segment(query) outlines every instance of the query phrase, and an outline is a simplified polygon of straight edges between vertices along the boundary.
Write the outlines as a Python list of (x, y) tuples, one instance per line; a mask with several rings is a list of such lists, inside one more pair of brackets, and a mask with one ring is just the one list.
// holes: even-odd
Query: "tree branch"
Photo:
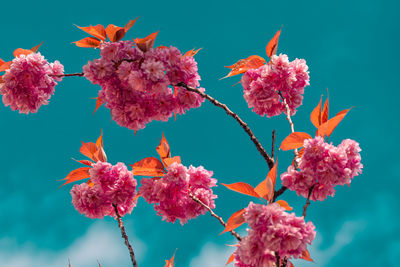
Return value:
[(184, 83), (179, 83), (176, 85), (182, 87), (187, 90), (198, 94), (209, 101), (216, 106), (222, 108), (227, 114), (235, 119), (249, 136), (252, 141), (256, 147), (257, 149), (264, 158), (268, 165), (271, 170), (274, 165), (274, 159), (270, 157), (256, 137), (255, 137), (253, 133), (246, 123), (235, 113), (230, 110), (226, 105), (218, 101), (209, 95), (196, 89), (189, 86)]
[(49, 76), (56, 77), (69, 77), (76, 76), (81, 77), (79, 76), (84, 76), (84, 73), (70, 73), (72, 74), (67, 74), (55, 75), (51, 75)]
[(128, 248), (133, 266), (136, 267), (138, 266), (136, 261), (134, 252), (128, 240), (128, 237), (125, 230), (121, 217), (119, 214), (117, 206), (118, 205), (112, 204), (113, 207), (117, 218), (119, 229), (120, 227), (122, 237), (125, 241), (125, 244)]
[[(226, 227), (226, 224), (222, 218), (216, 214), (214, 212), (211, 208), (204, 203), (198, 198), (191, 193), (189, 193), (189, 195), (193, 201), (194, 199), (194, 201), (199, 204), (208, 210), (211, 215), (212, 216), (217, 219), (218, 219), (221, 224), (225, 227)], [(241, 239), (242, 239), (238, 233), (233, 230), (230, 230), (232, 231), (228, 231), (239, 241), (241, 241)]]
[(308, 196), (307, 199), (306, 203), (303, 208), (303, 215), (304, 219), (306, 217), (307, 209), (310, 204), (310, 198), (313, 190), (315, 186), (315, 184), (309, 188)]
[(275, 134), (275, 130), (273, 130), (272, 133), (272, 145), (271, 152), (271, 156), (274, 160), (275, 143), (275, 138), (276, 138)]

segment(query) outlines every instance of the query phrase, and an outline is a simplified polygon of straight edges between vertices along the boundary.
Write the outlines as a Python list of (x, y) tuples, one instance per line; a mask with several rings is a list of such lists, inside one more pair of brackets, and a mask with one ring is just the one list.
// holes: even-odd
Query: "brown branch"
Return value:
[(282, 186), (279, 190), (275, 191), (274, 196), (272, 202), (275, 202), (277, 198), (285, 192), (288, 188), (284, 186)]
[[(290, 125), (291, 131), (293, 133), (295, 132), (294, 128), (294, 124), (291, 119), (291, 115), (290, 108), (286, 100), (283, 96), (281, 91), (278, 92), (278, 93), (282, 99), (284, 105), (286, 110), (286, 117)], [(294, 149), (295, 159), (294, 158), (295, 163), (295, 167), (297, 167), (297, 163), (296, 159), (298, 158), (298, 150), (296, 149)]]
[(128, 248), (133, 266), (136, 267), (138, 266), (136, 261), (134, 252), (128, 240), (128, 237), (125, 230), (121, 217), (119, 214), (117, 206), (118, 205), (112, 204), (113, 207), (117, 218), (119, 229), (120, 227), (122, 237), (125, 241), (125, 244)]
[(271, 152), (271, 156), (274, 160), (275, 145), (275, 140), (276, 136), (275, 135), (275, 130), (273, 130), (272, 133), (272, 145)]
[(276, 264), (275, 262), (276, 266), (276, 267), (280, 267), (280, 257), (278, 252), (276, 250), (275, 254), (276, 260)]
[(84, 73), (70, 73), (72, 74), (67, 74), (55, 75), (51, 75), (49, 76), (56, 77), (68, 77), (77, 76), (79, 77), (84, 76)]
[(306, 203), (303, 208), (303, 215), (304, 219), (306, 217), (307, 209), (310, 204), (310, 198), (313, 190), (315, 186), (315, 184), (309, 188), (308, 196), (307, 199)]
[(184, 88), (189, 91), (194, 92), (198, 94), (209, 101), (216, 106), (221, 108), (224, 109), (227, 114), (235, 119), (249, 136), (252, 141), (253, 142), (257, 149), (264, 158), (268, 165), (271, 170), (274, 165), (274, 159), (270, 157), (256, 137), (255, 137), (253, 133), (246, 123), (235, 113), (230, 110), (226, 105), (218, 101), (214, 98), (207, 94), (189, 86), (184, 83), (179, 83), (176, 85)]
[[(189, 195), (193, 201), (194, 199), (194, 201), (199, 204), (208, 210), (212, 217), (216, 218), (225, 228), (226, 226), (226, 224), (222, 218), (223, 217), (218, 216), (213, 210), (198, 198), (191, 193), (189, 193)], [(232, 231), (228, 231), (239, 241), (241, 241), (241, 239), (242, 239), (238, 233), (233, 230), (230, 230)]]

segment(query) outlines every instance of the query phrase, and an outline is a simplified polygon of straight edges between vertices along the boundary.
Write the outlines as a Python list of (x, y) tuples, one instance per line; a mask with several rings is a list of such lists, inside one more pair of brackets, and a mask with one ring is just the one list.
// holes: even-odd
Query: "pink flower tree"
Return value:
[[(328, 141), (333, 131), (351, 109), (343, 110), (329, 120), (329, 103), (327, 98), (322, 108), (322, 99), (310, 115), (311, 121), (316, 128), (315, 137), (307, 133), (295, 131), (292, 117), (302, 104), (304, 91), (310, 83), (308, 67), (304, 59), (289, 60), (287, 55), (277, 53), (279, 30), (265, 48), (269, 61), (255, 54), (228, 67), (232, 70), (224, 78), (242, 74), (243, 97), (249, 106), (257, 115), (271, 117), (284, 113), (292, 133), (281, 142), (280, 150), (294, 150), (293, 162), (280, 176), (282, 186), (277, 190), (278, 164), (275, 155), (275, 131), (273, 131), (271, 153), (267, 153), (248, 125), (224, 104), (207, 94), (200, 84), (197, 64), (194, 57), (199, 50), (191, 50), (183, 54), (174, 46), (154, 46), (158, 32), (132, 40), (122, 40), (126, 33), (135, 23), (136, 19), (121, 27), (110, 24), (106, 27), (99, 25), (78, 28), (92, 35), (74, 43), (80, 47), (99, 48), (101, 57), (88, 62), (79, 73), (64, 74), (64, 67), (57, 61), (49, 63), (38, 51), (40, 45), (29, 50), (21, 49), (14, 50), (14, 60), (7, 62), (0, 60), (0, 71), (6, 71), (0, 78), (0, 92), (4, 104), (21, 113), (35, 113), (43, 105), (47, 104), (57, 85), (64, 77), (80, 76), (99, 86), (95, 111), (103, 104), (110, 110), (112, 119), (120, 126), (137, 131), (153, 121), (167, 121), (175, 114), (185, 114), (190, 108), (199, 108), (205, 99), (222, 109), (239, 124), (250, 138), (269, 168), (268, 176), (254, 187), (244, 181), (230, 184), (220, 183), (228, 189), (254, 197), (259, 203), (249, 202), (248, 206), (237, 211), (226, 221), (215, 212), (217, 197), (212, 190), (218, 184), (212, 172), (201, 166), (197, 167), (184, 165), (179, 156), (172, 156), (168, 142), (163, 135), (156, 150), (160, 158), (148, 157), (133, 163), (130, 170), (124, 163), (110, 164), (103, 147), (103, 134), (94, 142), (83, 143), (79, 151), (90, 160), (76, 160), (85, 166), (72, 171), (66, 176), (64, 185), (80, 181), (71, 188), (72, 204), (78, 212), (91, 219), (101, 219), (108, 215), (116, 219), (134, 267), (138, 266), (133, 247), (130, 243), (122, 220), (123, 216), (132, 215), (140, 197), (153, 206), (156, 214), (169, 223), (179, 221), (182, 225), (208, 212), (224, 227), (222, 233), (229, 232), (237, 239), (236, 249), (227, 262), (239, 267), (280, 267), (293, 266), (292, 260), (299, 258), (312, 261), (308, 248), (314, 240), (316, 233), (314, 224), (305, 220), (310, 201), (323, 201), (329, 196), (334, 197), (336, 186), (349, 185), (354, 177), (362, 173), (362, 167), (359, 144), (354, 140), (346, 139), (336, 146)], [(281, 198), (287, 189), (306, 199), (301, 216), (296, 216), (289, 204)], [(248, 227), (245, 236), (239, 235), (236, 229), (245, 223)], [(166, 267), (174, 266), (175, 255), (166, 262)]]

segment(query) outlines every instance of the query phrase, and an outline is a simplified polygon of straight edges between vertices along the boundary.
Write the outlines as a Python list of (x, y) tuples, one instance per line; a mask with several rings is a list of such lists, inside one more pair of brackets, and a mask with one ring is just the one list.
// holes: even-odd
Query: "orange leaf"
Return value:
[(285, 150), (289, 150), (298, 148), (302, 147), (305, 139), (309, 139), (313, 138), (308, 134), (303, 132), (296, 132), (292, 133), (283, 140), (281, 144), (280, 149)]
[(343, 110), (340, 112), (334, 117), (330, 119), (326, 122), (320, 125), (317, 130), (316, 132), (316, 136), (322, 136), (322, 137), (326, 135), (329, 137), (332, 133), (333, 131), (352, 108), (344, 110)]
[(220, 183), (225, 186), (229, 189), (237, 192), (251, 196), (258, 198), (262, 198), (260, 196), (251, 185), (248, 184), (243, 182), (239, 182), (231, 184), (226, 184)]
[(2, 75), (0, 77), (0, 83), (4, 83), (4, 81)]
[(271, 58), (272, 55), (276, 55), (277, 53), (278, 44), (281, 31), (280, 29), (269, 42), (266, 47), (266, 53), (269, 58)]
[(72, 171), (63, 179), (61, 180), (67, 180), (64, 184), (59, 187), (61, 187), (69, 183), (84, 179), (89, 178), (90, 178), (89, 169), (92, 169), (89, 167), (82, 167)]
[(99, 160), (93, 155), (96, 153), (97, 149), (97, 147), (95, 143), (91, 142), (86, 143), (82, 142), (82, 145), (80, 149), (80, 153), (81, 153), (91, 159), (95, 161)]
[(80, 163), (88, 166), (92, 166), (93, 164), (93, 162), (89, 160), (77, 160), (73, 159), (76, 161)]
[(200, 48), (196, 50), (193, 49), (186, 52), (182, 57), (183, 58), (188, 56), (191, 57), (195, 56), (202, 48)]
[(96, 99), (96, 104), (95, 109), (93, 113), (94, 116), (95, 112), (99, 109), (98, 108), (104, 104), (102, 100), (98, 97), (94, 99)]
[(328, 121), (329, 113), (329, 97), (328, 97), (325, 102), (324, 105), (323, 110), (321, 116), (321, 124), (326, 123), (324, 122)]
[(107, 157), (103, 148), (104, 147), (98, 147), (97, 151), (94, 154), (94, 158), (96, 158), (100, 161), (103, 162), (107, 162)]
[(0, 66), (5, 63), (5, 61), (1, 59), (0, 60)]
[(124, 28), (116, 26), (112, 24), (111, 24), (109, 25), (108, 25), (105, 31), (106, 31), (107, 35), (111, 42), (117, 42), (121, 40), (125, 35), (126, 32)]
[(308, 250), (307, 249), (303, 251), (301, 259), (303, 259), (307, 261), (314, 262), (312, 258), (311, 258)]
[(42, 41), (39, 45), (35, 46), (30, 49), (31, 51), (36, 53), (41, 45), (44, 43)]
[(124, 26), (125, 32), (126, 33), (135, 23), (139, 17), (135, 18), (137, 19), (131, 20)]
[(75, 26), (93, 36), (102, 40), (103, 41), (105, 41), (107, 37), (106, 34), (106, 30), (105, 32), (104, 26), (103, 26), (99, 24), (95, 26), (91, 26), (91, 25), (87, 27), (80, 27), (76, 25)]
[(134, 39), (134, 41), (137, 47), (144, 52), (148, 51), (149, 49), (153, 47), (155, 40), (159, 31), (158, 31), (151, 34), (144, 38), (139, 39), (139, 38)]
[(14, 51), (13, 53), (14, 57), (19, 57), (21, 55), (28, 55), (32, 53), (33, 53), (33, 51), (25, 49), (19, 48), (15, 50)]
[(226, 264), (227, 265), (228, 265), (233, 262), (235, 257), (234, 258), (234, 254), (231, 254), (231, 255), (228, 260)]
[(250, 69), (254, 69), (258, 68), (263, 65), (266, 62), (264, 58), (261, 57), (256, 55), (253, 55), (245, 59), (242, 59), (230, 66), (226, 66), (224, 67), (229, 68), (232, 70), (224, 77), (220, 79), (222, 79), (240, 74), (244, 73), (245, 72)]
[(166, 260), (166, 264), (165, 267), (172, 267), (176, 266), (174, 264), (174, 259), (176, 251), (175, 251), (173, 255), (170, 260)]
[(220, 233), (222, 234), (226, 232), (228, 232), (235, 229), (240, 226), (245, 222), (243, 215), (245, 211), (245, 209), (242, 209), (237, 211), (233, 214), (231, 216), (228, 220), (225, 227), (224, 231)]
[(133, 199), (133, 201), (136, 201), (141, 195), (138, 193)]
[(139, 176), (163, 176), (165, 173), (164, 167), (162, 163), (157, 158), (153, 157), (149, 157), (141, 160), (131, 165), (133, 174)]
[(174, 162), (179, 163), (181, 163), (181, 158), (179, 156), (175, 156), (171, 158), (165, 158), (163, 161), (163, 162), (165, 165), (165, 167), (167, 167), (174, 163)]
[(75, 43), (77, 47), (91, 48), (99, 48), (101, 43), (102, 42), (98, 39), (93, 37), (87, 37), (85, 38), (75, 42), (72, 43)]
[(289, 206), (289, 205), (286, 201), (282, 200), (279, 200), (275, 202), (278, 204), (286, 210), (290, 211), (294, 209), (293, 208)]
[(96, 141), (96, 145), (98, 148), (103, 147), (103, 132), (101, 129), (101, 134), (97, 140)]
[(170, 148), (168, 143), (166, 139), (165, 140), (164, 132), (162, 138), (160, 141), (160, 143), (156, 148), (157, 153), (160, 155), (162, 162), (165, 158), (169, 158), (171, 157)]
[(294, 267), (293, 263), (289, 261), (288, 262), (288, 267)]
[(321, 96), (319, 104), (315, 107), (310, 116), (312, 124), (317, 128), (321, 125), (321, 110), (322, 96)]
[(254, 189), (257, 193), (261, 197), (267, 200), (271, 199), (271, 195), (273, 194), (273, 184), (271, 179), (267, 176), (265, 180), (264, 180)]
[(10, 66), (12, 63), (12, 61), (7, 61), (9, 62), (6, 62), (1, 65), (0, 66), (0, 72), (2, 72), (10, 68)]

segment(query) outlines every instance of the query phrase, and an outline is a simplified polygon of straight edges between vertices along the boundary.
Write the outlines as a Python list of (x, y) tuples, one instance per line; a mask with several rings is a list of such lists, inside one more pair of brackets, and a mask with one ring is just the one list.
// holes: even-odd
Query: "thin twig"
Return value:
[(282, 186), (279, 190), (275, 191), (274, 196), (272, 202), (275, 202), (277, 198), (285, 192), (288, 188), (284, 186)]
[[(285, 98), (283, 97), (282, 92), (279, 91), (278, 93), (281, 97), (286, 110), (286, 117), (290, 125), (291, 131), (293, 133), (295, 132), (294, 128), (294, 124), (291, 119), (291, 115), (290, 108)], [(298, 158), (298, 150), (296, 149), (294, 150), (295, 158), (295, 164), (297, 164), (296, 161), (297, 163), (296, 159)]]
[(310, 198), (313, 190), (315, 186), (315, 184), (309, 188), (308, 196), (307, 199), (306, 203), (303, 208), (303, 215), (304, 219), (306, 217), (307, 209), (310, 204)]
[(128, 240), (128, 237), (125, 230), (121, 217), (119, 214), (118, 210), (117, 205), (113, 204), (112, 205), (114, 208), (118, 223), (118, 225), (121, 231), (122, 238), (125, 240), (125, 244), (128, 248), (133, 266), (136, 267), (138, 266), (136, 261), (134, 252)]
[(270, 169), (272, 169), (274, 165), (274, 159), (267, 154), (269, 153), (267, 153), (246, 123), (235, 113), (230, 110), (226, 105), (220, 102), (214, 98), (207, 94), (189, 86), (184, 83), (179, 83), (176, 85), (184, 88), (189, 91), (194, 92), (198, 94), (209, 101), (216, 106), (221, 108), (224, 109), (227, 114), (235, 119), (249, 136), (252, 141), (255, 145), (257, 149), (264, 158), (268, 165)]
[(275, 134), (275, 130), (273, 130), (272, 133), (272, 145), (271, 152), (271, 156), (274, 160), (275, 143), (275, 136), (276, 138)]
[(49, 76), (58, 77), (69, 77), (76, 76), (81, 77), (79, 76), (84, 76), (84, 73), (70, 73), (72, 74), (67, 74), (55, 75), (51, 75)]
[(276, 262), (276, 267), (280, 267), (280, 257), (278, 252), (275, 252)]
[[(226, 227), (226, 224), (222, 218), (223, 217), (218, 216), (212, 209), (198, 198), (191, 193), (189, 193), (189, 195), (193, 201), (194, 199), (194, 201), (199, 204), (208, 210), (211, 215), (212, 216), (217, 219), (218, 219), (221, 224), (225, 227)], [(228, 231), (239, 241), (241, 241), (241, 239), (242, 239), (238, 233), (233, 230), (230, 230), (232, 231)]]

